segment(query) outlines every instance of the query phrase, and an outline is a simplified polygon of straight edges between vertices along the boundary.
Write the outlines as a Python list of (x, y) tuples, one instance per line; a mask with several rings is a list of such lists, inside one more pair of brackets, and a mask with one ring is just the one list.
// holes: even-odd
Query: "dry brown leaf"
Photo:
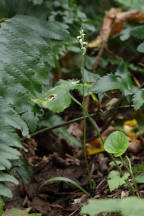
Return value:
[(138, 22), (140, 21), (144, 21), (144, 14), (141, 13), (137, 10), (133, 10), (125, 12), (121, 12), (121, 9), (119, 8), (111, 8), (110, 10), (105, 12), (105, 16), (104, 16), (102, 28), (100, 30), (99, 36), (94, 40), (89, 43), (88, 43), (87, 47), (89, 48), (98, 47), (102, 44), (104, 43), (106, 44), (110, 36), (114, 35), (119, 32), (123, 29), (123, 26), (126, 21), (134, 21)]

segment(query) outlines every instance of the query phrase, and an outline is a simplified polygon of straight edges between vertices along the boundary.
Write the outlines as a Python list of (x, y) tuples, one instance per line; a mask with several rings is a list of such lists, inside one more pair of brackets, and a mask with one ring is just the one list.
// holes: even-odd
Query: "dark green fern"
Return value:
[[(67, 30), (67, 26), (57, 22), (47, 22), (34, 17), (20, 15), (7, 20), (1, 24), (0, 33), (0, 111), (1, 109), (0, 118), (0, 158), (0, 182), (4, 181), (1, 177), (5, 175), (5, 170), (12, 168), (12, 160), (18, 160), (20, 155), (19, 151), (15, 148), (22, 148), (21, 142), (19, 137), (15, 130), (18, 129), (24, 137), (29, 137), (29, 133), (36, 130), (40, 118), (42, 114), (31, 100), (31, 98), (37, 97), (49, 88), (52, 88), (52, 80), (53, 76), (51, 72), (53, 67), (55, 67), (59, 57), (64, 51), (66, 46), (65, 45), (70, 38), (69, 34)], [(4, 185), (0, 183), (0, 195), (12, 197), (10, 190)], [(11, 181), (17, 183), (16, 179), (13, 177), (6, 176), (5, 181)], [(57, 44), (61, 42), (61, 46), (57, 50)], [(58, 41), (55, 44), (51, 41)]]

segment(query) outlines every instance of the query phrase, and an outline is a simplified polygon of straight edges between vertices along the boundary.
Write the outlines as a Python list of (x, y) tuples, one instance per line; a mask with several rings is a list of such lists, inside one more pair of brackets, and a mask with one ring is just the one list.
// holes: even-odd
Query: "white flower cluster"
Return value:
[(80, 36), (77, 36), (77, 40), (78, 40), (81, 46), (82, 54), (85, 55), (86, 51), (86, 46), (88, 43), (84, 41), (85, 37), (84, 39), (85, 35), (83, 29), (81, 29), (80, 32)]

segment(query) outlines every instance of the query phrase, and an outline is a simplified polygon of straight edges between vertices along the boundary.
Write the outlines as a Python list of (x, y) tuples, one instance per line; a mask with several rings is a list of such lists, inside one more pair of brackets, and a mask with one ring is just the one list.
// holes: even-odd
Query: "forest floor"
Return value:
[[(40, 189), (40, 185), (46, 180), (50, 178), (59, 176), (66, 177), (75, 181), (88, 191), (90, 191), (88, 174), (83, 156), (82, 149), (78, 148), (79, 147), (69, 145), (65, 140), (59, 138), (54, 131), (49, 131), (38, 135), (30, 139), (24, 141), (24, 146), (28, 148), (28, 153), (23, 153), (24, 156), (32, 166), (33, 170), (33, 174), (30, 182), (25, 186), (19, 177), (20, 186), (9, 185), (14, 194), (13, 199), (6, 199), (6, 208), (26, 208), (30, 207), (32, 212), (37, 212), (42, 214), (42, 216), (80, 216), (80, 210), (82, 205), (86, 203), (89, 197), (78, 189), (73, 185), (65, 182), (57, 181), (49, 183)], [(101, 152), (96, 154), (88, 156), (91, 176), (95, 182), (95, 187), (93, 191), (91, 191), (91, 197), (98, 199), (105, 198), (120, 198), (129, 196), (129, 192), (126, 186), (122, 186), (112, 192), (110, 192), (107, 181), (108, 173), (115, 167), (109, 166), (110, 160), (106, 152)], [(137, 153), (126, 152), (135, 167), (140, 164), (144, 164), (144, 151), (141, 151)], [(83, 121), (71, 124), (66, 128), (82, 140), (82, 136), (80, 128)], [(144, 184), (140, 184), (139, 187), (141, 197), (144, 197)], [(87, 131), (91, 137), (91, 128), (88, 124)], [(104, 214), (100, 214), (100, 216), (104, 216)]]

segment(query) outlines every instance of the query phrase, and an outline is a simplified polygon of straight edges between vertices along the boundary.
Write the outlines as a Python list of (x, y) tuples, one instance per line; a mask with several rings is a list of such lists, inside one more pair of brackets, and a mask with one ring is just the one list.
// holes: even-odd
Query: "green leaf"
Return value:
[(28, 184), (32, 175), (33, 171), (32, 173), (32, 169), (31, 167), (28, 163), (24, 158), (21, 157), (17, 160), (12, 161), (12, 167), (13, 167), (11, 171), (11, 175), (12, 174), (16, 171), (18, 174), (22, 179), (24, 183), (24, 184)]
[(140, 12), (144, 12), (144, 9), (143, 0), (125, 0), (127, 1), (123, 0), (114, 0), (121, 4), (125, 7), (129, 9), (136, 9), (142, 11)]
[(133, 27), (133, 26), (127, 24), (127, 25), (120, 33), (120, 39), (123, 41), (127, 40), (131, 37), (129, 36), (132, 36), (138, 39), (144, 39), (144, 25), (137, 26)]
[(24, 14), (25, 10), (26, 12), (27, 4), (27, 0), (20, 0), (22, 1), (14, 0), (1, 0), (0, 3), (0, 18), (4, 17), (3, 18), (11, 17), (17, 14)]
[(144, 25), (139, 25), (141, 26), (136, 26), (131, 29), (131, 35), (138, 39), (144, 39)]
[(129, 176), (128, 172), (127, 174), (126, 172), (121, 178), (119, 172), (117, 171), (111, 171), (108, 176), (108, 181), (109, 187), (111, 192), (116, 189), (120, 186), (125, 184), (125, 180), (127, 180)]
[(139, 216), (143, 216), (144, 214), (144, 200), (136, 197), (129, 197), (121, 201), (121, 211), (124, 216), (134, 216), (138, 215)]
[(93, 199), (89, 199), (88, 202), (88, 204), (83, 206), (81, 209), (81, 213), (83, 214), (87, 214), (91, 216), (94, 216), (100, 213), (105, 212), (120, 212), (120, 204), (121, 200), (119, 199), (109, 199), (101, 200)]
[(96, 79), (95, 77), (95, 82), (93, 86), (93, 92), (102, 93), (106, 92), (107, 91), (115, 89), (119, 89), (125, 96), (129, 95), (133, 93), (131, 89), (132, 89), (133, 86), (131, 78), (130, 73), (128, 70), (128, 66), (126, 62), (121, 59), (121, 60), (118, 66), (117, 70), (115, 74), (111, 74), (101, 77), (98, 80), (98, 76)]
[(50, 109), (51, 111), (59, 113), (60, 112), (61, 112), (68, 107), (71, 103), (71, 99), (70, 90), (76, 89), (79, 86), (78, 81), (75, 81), (71, 80), (69, 81), (63, 81), (62, 84), (60, 84), (49, 90), (41, 97), (37, 99), (33, 99), (33, 103), (34, 102), (38, 104), (42, 104), (43, 107), (46, 108)]
[(140, 174), (142, 175), (136, 175), (135, 178), (138, 183), (144, 183), (144, 175)]
[(137, 110), (144, 104), (144, 89), (137, 89), (135, 92), (134, 97), (133, 95), (133, 99), (134, 109)]
[(88, 204), (82, 207), (81, 212), (83, 214), (87, 214), (91, 216), (95, 216), (100, 213), (105, 212), (103, 213), (116, 212), (122, 213), (123, 216), (134, 216), (138, 215), (139, 216), (143, 216), (144, 214), (144, 200), (136, 197), (127, 197), (129, 198), (121, 199), (106, 199), (102, 200), (90, 199), (88, 200)]
[(8, 174), (1, 172), (0, 173), (0, 182), (3, 182), (1, 181), (5, 182), (6, 181), (11, 182), (15, 184), (18, 184), (19, 183), (17, 179), (14, 177)]
[(140, 53), (144, 53), (144, 42), (142, 42), (137, 48), (137, 49)]
[(3, 196), (10, 198), (12, 198), (12, 195), (13, 197), (11, 190), (10, 192), (10, 188), (9, 190), (8, 187), (3, 184), (0, 183), (0, 195)]
[[(19, 25), (23, 25), (23, 29), (24, 28), (28, 27), (27, 28), (32, 30), (32, 34), (34, 35), (35, 33), (35, 37), (32, 39), (37, 39), (37, 36), (40, 36), (48, 39), (61, 40), (65, 40), (69, 39), (69, 34), (67, 30), (65, 28), (68, 26), (62, 24), (58, 22), (47, 22), (43, 20), (33, 17), (29, 16), (19, 15), (10, 20)], [(8, 20), (7, 22), (9, 22)]]
[(108, 153), (113, 154), (114, 154), (115, 157), (118, 157), (125, 153), (126, 149), (127, 151), (128, 145), (128, 139), (124, 133), (120, 131), (116, 131), (112, 133), (111, 133), (106, 140), (104, 144), (104, 148)]
[(41, 184), (40, 188), (41, 188), (47, 184), (54, 181), (64, 181), (72, 184), (86, 194), (89, 195), (89, 193), (82, 187), (77, 183), (74, 181), (68, 178), (64, 177), (54, 177), (49, 179), (45, 181), (43, 181), (45, 182)]

